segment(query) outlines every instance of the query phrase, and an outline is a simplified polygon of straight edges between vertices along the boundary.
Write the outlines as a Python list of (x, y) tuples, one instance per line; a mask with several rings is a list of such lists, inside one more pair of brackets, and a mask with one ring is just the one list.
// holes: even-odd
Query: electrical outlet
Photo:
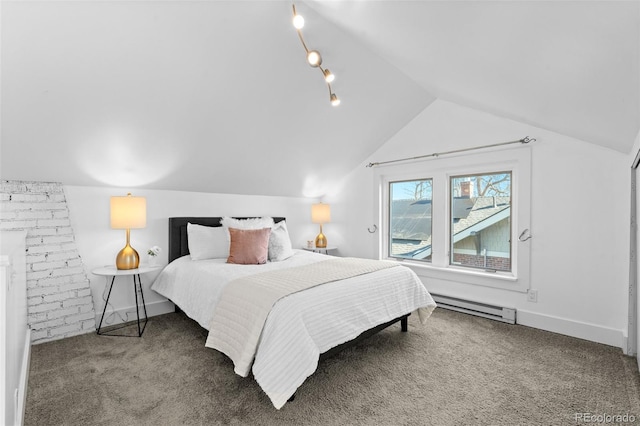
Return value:
[(538, 296), (538, 291), (533, 289), (529, 289), (527, 293), (527, 301), (532, 302), (537, 302)]

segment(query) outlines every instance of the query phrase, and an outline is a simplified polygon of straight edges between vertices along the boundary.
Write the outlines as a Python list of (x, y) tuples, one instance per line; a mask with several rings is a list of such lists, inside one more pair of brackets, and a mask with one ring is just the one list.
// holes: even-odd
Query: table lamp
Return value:
[(137, 269), (139, 265), (139, 256), (136, 250), (130, 244), (130, 229), (134, 228), (144, 228), (146, 225), (146, 199), (143, 197), (134, 197), (129, 192), (127, 196), (112, 196), (110, 204), (111, 208), (111, 212), (110, 216), (112, 229), (126, 229), (126, 246), (117, 254), (116, 261), (116, 269), (121, 270)]
[(323, 235), (322, 225), (330, 222), (330, 206), (327, 204), (319, 203), (317, 204), (313, 204), (311, 214), (312, 222), (320, 225), (320, 231), (315, 240), (315, 246), (318, 248), (327, 248), (327, 240), (324, 234)]

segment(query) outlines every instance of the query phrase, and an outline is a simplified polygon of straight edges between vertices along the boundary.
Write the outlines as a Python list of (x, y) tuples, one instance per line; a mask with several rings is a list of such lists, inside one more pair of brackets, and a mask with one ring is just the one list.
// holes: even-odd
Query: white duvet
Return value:
[[(324, 284), (284, 297), (274, 305), (265, 323), (255, 356), (252, 371), (257, 382), (269, 397), (276, 408), (281, 408), (308, 376), (316, 370), (319, 354), (356, 337), (364, 331), (420, 308), (420, 319), (424, 323), (436, 305), (418, 277), (410, 269), (403, 267), (394, 267), (340, 281)], [(192, 261), (188, 255), (178, 259), (167, 266), (154, 282), (151, 288), (173, 302), (208, 331), (216, 304), (226, 284), (237, 278), (271, 270), (303, 265), (325, 260), (324, 255), (297, 250), (295, 255), (285, 261), (269, 263), (262, 265), (241, 265), (227, 264), (224, 259)]]

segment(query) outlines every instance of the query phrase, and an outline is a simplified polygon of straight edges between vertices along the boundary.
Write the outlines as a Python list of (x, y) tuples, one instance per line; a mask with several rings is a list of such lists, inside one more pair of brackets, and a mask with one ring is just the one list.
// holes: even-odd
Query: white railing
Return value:
[(20, 231), (0, 232), (0, 385), (0, 424), (13, 425), (22, 425), (25, 406), (31, 344), (30, 339), (30, 331), (27, 322), (26, 273), (25, 250), (25, 232)]

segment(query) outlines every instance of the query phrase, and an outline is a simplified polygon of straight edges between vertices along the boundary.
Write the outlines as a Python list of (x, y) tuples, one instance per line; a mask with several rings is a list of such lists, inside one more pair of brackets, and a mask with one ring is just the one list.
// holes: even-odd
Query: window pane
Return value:
[(500, 271), (511, 271), (511, 172), (501, 172), (497, 173), (451, 177), (451, 238), (450, 263), (461, 266)]
[(390, 244), (389, 251), (390, 257), (413, 259), (431, 262), (432, 198), (432, 179), (427, 179), (397, 182), (391, 182), (389, 190), (391, 204), (390, 202), (389, 227), (390, 232), (389, 239)]

